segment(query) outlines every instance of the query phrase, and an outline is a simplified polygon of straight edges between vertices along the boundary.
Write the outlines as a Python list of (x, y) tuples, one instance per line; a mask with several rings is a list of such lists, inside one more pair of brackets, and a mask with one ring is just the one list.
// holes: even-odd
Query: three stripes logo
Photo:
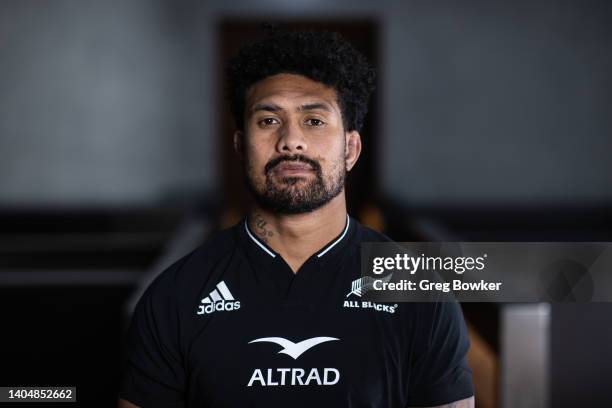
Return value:
[(210, 294), (201, 300), (202, 304), (198, 306), (197, 314), (199, 315), (212, 313), (216, 311), (229, 311), (238, 310), (240, 307), (240, 301), (235, 300), (224, 281), (220, 281), (216, 286), (214, 290), (210, 292)]

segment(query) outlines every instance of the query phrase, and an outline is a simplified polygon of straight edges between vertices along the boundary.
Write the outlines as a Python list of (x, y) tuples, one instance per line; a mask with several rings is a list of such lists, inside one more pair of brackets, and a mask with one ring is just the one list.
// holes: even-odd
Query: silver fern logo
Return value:
[(360, 297), (368, 291), (373, 290), (374, 285), (374, 281), (387, 282), (391, 279), (392, 273), (382, 278), (375, 278), (367, 276), (354, 280), (351, 285), (351, 290), (346, 296), (347, 298), (352, 295), (356, 295), (356, 296)]
[[(351, 291), (346, 296), (347, 298), (352, 295), (360, 297), (370, 290), (374, 290), (374, 281), (387, 282), (392, 278), (392, 273), (391, 273), (383, 278), (375, 278), (367, 276), (354, 280), (351, 284)], [(379, 312), (384, 312), (392, 314), (396, 312), (398, 305), (397, 303), (392, 305), (360, 300), (344, 300), (343, 305), (344, 308), (359, 309), (372, 309)]]

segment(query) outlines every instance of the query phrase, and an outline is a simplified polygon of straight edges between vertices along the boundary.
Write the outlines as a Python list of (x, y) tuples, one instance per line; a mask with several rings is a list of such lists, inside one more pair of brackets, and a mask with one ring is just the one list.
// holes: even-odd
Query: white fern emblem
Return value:
[(346, 297), (348, 297), (353, 294), (360, 297), (368, 291), (373, 289), (374, 283), (375, 281), (379, 280), (382, 282), (387, 282), (391, 279), (392, 273), (382, 278), (374, 278), (369, 276), (363, 277), (353, 281), (351, 285), (351, 290)]

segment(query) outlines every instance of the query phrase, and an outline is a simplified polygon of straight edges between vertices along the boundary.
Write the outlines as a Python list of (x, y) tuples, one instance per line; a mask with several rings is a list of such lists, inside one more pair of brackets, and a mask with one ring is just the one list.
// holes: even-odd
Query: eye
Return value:
[(261, 126), (269, 126), (281, 123), (275, 118), (265, 118), (261, 120), (257, 123)]
[(306, 119), (306, 124), (310, 126), (315, 126), (315, 127), (324, 125), (324, 122), (321, 120), (316, 118)]

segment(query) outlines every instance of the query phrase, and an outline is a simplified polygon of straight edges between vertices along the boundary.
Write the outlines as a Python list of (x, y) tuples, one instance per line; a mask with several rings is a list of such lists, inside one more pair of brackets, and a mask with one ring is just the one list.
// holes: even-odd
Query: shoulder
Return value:
[[(466, 333), (467, 331), (461, 307), (459, 303), (455, 301), (450, 301), (440, 297), (427, 302), (406, 302), (405, 307), (401, 308), (413, 321), (411, 327), (416, 324), (418, 328), (417, 331), (420, 345), (426, 348), (434, 344), (436, 340), (443, 339), (447, 336), (451, 335), (459, 338), (462, 343), (467, 340)], [(357, 227), (357, 232), (354, 244), (359, 246), (363, 243), (387, 243), (391, 246), (387, 247), (392, 253), (395, 248), (404, 253), (406, 249), (386, 235), (361, 224), (355, 220), (355, 224)]]
[(357, 246), (361, 251), (361, 244), (363, 243), (386, 244), (384, 243), (390, 244), (385, 246), (387, 251), (395, 251), (393, 250), (406, 251), (398, 243), (386, 235), (362, 224), (361, 225), (358, 221), (351, 219), (355, 222), (356, 228), (355, 238), (352, 240), (353, 246)]
[(195, 272), (201, 274), (215, 267), (223, 259), (230, 257), (236, 253), (238, 245), (237, 233), (240, 223), (230, 228), (214, 232), (209, 238), (191, 252), (177, 261), (178, 267), (177, 274), (179, 279), (185, 275)]
[(151, 296), (155, 298), (161, 298), (174, 297), (178, 294), (186, 298), (195, 289), (206, 283), (213, 272), (234, 257), (238, 248), (236, 231), (237, 225), (230, 228), (215, 232), (201, 244), (193, 250), (175, 261), (161, 272), (148, 286), (143, 296)]
[(350, 222), (354, 224), (356, 232), (355, 235), (354, 243), (360, 244), (362, 242), (393, 242), (393, 240), (384, 234), (373, 229), (367, 226), (362, 224), (354, 218), (350, 217)]
[(358, 224), (358, 228), (361, 234), (360, 241), (365, 242), (393, 242), (393, 240), (384, 234), (374, 230), (362, 224)]

